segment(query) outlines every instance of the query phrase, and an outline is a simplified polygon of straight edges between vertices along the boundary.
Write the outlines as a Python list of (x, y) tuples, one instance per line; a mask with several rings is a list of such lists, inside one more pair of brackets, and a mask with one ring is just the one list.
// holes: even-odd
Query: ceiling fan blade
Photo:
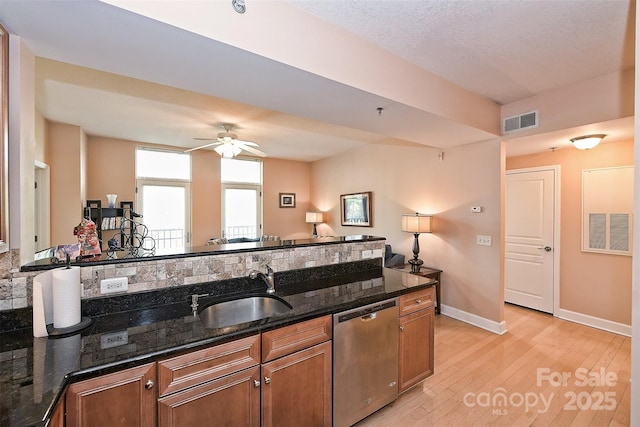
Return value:
[(261, 151), (251, 147), (244, 144), (237, 144), (237, 146), (243, 150), (253, 154), (260, 157), (267, 157), (267, 154)]
[(197, 137), (192, 138), (195, 140), (208, 141), (216, 141), (219, 139), (217, 138), (209, 138)]
[(182, 152), (186, 153), (201, 149), (213, 146), (222, 144), (222, 142), (220, 142), (216, 140), (217, 141), (207, 144), (203, 145), (193, 148), (185, 150)]
[(237, 139), (233, 141), (236, 142), (234, 143), (246, 145), (254, 147), (258, 147), (259, 146), (257, 143), (250, 141), (246, 141)]

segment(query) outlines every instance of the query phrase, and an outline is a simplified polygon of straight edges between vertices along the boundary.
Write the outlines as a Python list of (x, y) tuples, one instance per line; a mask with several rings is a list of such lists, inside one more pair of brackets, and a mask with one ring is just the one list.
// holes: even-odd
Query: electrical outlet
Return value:
[(483, 235), (477, 235), (477, 245), (486, 246), (491, 246), (492, 244), (492, 240), (491, 236)]
[(362, 259), (368, 259), (372, 258), (372, 251), (370, 250), (364, 250), (362, 253)]
[(113, 278), (105, 279), (101, 280), (101, 293), (104, 294), (119, 292), (123, 292), (128, 290), (128, 277), (121, 277), (119, 278)]
[(101, 344), (101, 349), (106, 349), (124, 345), (128, 343), (128, 333), (125, 329), (125, 331), (104, 334), (100, 336)]

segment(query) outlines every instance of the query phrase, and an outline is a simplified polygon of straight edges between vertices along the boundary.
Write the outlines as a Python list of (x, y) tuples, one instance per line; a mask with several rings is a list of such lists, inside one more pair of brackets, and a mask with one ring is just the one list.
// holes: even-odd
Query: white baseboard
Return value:
[(563, 309), (558, 309), (553, 316), (566, 320), (603, 330), (625, 336), (631, 337), (631, 326), (608, 320), (587, 315), (584, 314)]
[(507, 332), (506, 321), (499, 322), (493, 321), (474, 314), (463, 311), (443, 304), (441, 306), (441, 313), (453, 318), (486, 330), (497, 334), (502, 335)]

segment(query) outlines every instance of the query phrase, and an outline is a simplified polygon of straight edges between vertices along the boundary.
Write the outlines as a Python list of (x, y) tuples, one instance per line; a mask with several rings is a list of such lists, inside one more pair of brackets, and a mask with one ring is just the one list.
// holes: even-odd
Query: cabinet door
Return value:
[(433, 327), (434, 317), (434, 309), (433, 307), (400, 317), (400, 345), (399, 382), (399, 392), (402, 392), (433, 374), (434, 364), (434, 331)]
[(49, 427), (64, 427), (65, 423), (64, 422), (64, 397), (56, 406), (53, 412), (50, 420)]
[(315, 346), (272, 361), (263, 365), (262, 370), (263, 379), (262, 384), (262, 405), (263, 427), (295, 427), (332, 426), (331, 342), (326, 342)]
[(152, 363), (76, 383), (70, 385), (66, 394), (67, 421), (67, 427), (83, 427), (94, 426), (98, 427), (111, 426), (151, 427), (156, 425), (156, 390), (154, 386), (156, 378), (156, 363)]
[(260, 427), (260, 366), (252, 367), (162, 398), (158, 400), (158, 427), (195, 426)]

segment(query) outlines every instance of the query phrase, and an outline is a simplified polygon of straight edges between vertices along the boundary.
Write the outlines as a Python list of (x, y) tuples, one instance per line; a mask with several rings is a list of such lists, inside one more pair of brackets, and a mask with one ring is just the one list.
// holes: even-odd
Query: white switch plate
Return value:
[(119, 292), (123, 292), (128, 290), (128, 277), (121, 277), (119, 278), (113, 278), (105, 279), (101, 280), (101, 293), (104, 294)]
[(477, 245), (486, 246), (491, 246), (492, 244), (492, 240), (491, 236), (483, 235), (477, 235)]
[(481, 213), (482, 211), (482, 207), (480, 206), (472, 206), (471, 208), (471, 212), (476, 213)]

